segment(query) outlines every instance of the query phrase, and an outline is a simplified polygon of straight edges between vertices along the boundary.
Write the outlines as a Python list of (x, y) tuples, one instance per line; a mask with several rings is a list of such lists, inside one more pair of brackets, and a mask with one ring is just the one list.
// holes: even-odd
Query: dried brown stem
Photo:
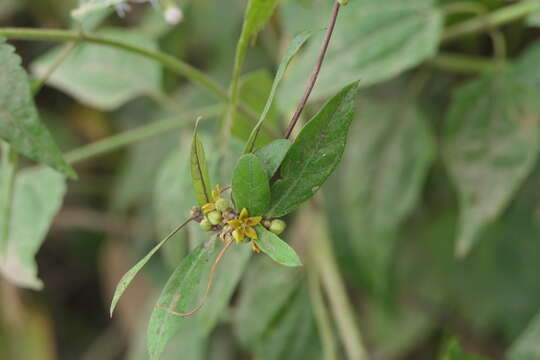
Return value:
[(327, 29), (325, 37), (321, 51), (313, 72), (311, 76), (306, 90), (303, 97), (300, 102), (294, 114), (284, 135), (285, 140), (286, 139), (290, 138), (293, 130), (296, 125), (307, 102), (311, 94), (316, 82), (322, 66), (336, 23), (340, 8), (340, 3), (336, 1), (333, 11), (331, 21)]

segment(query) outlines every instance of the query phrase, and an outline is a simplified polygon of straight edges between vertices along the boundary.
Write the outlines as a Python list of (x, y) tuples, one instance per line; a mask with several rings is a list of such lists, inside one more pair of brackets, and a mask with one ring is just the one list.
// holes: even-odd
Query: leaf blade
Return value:
[(267, 215), (271, 217), (280, 217), (289, 213), (314, 194), (336, 168), (341, 159), (345, 147), (348, 130), (354, 116), (354, 101), (358, 88), (358, 83), (353, 83), (342, 90), (325, 104), (321, 110), (306, 124), (291, 147), (282, 163), (280, 173), (281, 178), (271, 186), (271, 205)]
[(261, 162), (267, 173), (269, 178), (273, 176), (281, 164), (291, 146), (291, 142), (287, 139), (278, 139), (261, 148), (256, 150), (253, 154), (258, 157)]
[(247, 209), (250, 216), (254, 216), (263, 215), (267, 210), (270, 203), (270, 188), (268, 176), (259, 158), (252, 154), (246, 154), (240, 158), (234, 170), (232, 181), (232, 190), (237, 210)]
[(211, 192), (208, 167), (203, 146), (197, 135), (198, 121), (194, 131), (194, 132), (191, 150), (191, 175), (196, 198), (200, 206), (204, 205), (211, 202)]
[(291, 247), (276, 235), (260, 225), (256, 225), (256, 229), (258, 238), (255, 242), (263, 252), (279, 264), (290, 267), (295, 267), (302, 266), (302, 262), (292, 247)]

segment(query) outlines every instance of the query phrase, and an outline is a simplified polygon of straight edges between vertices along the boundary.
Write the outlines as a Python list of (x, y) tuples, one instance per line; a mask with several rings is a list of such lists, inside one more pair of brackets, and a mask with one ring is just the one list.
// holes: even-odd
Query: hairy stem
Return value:
[(70, 151), (64, 154), (64, 157), (68, 163), (73, 164), (112, 152), (126, 146), (149, 138), (155, 136), (170, 132), (172, 130), (192, 125), (192, 121), (187, 119), (199, 115), (205, 118), (219, 114), (222, 108), (221, 106), (212, 106), (194, 112), (181, 117), (180, 119), (176, 117), (168, 120), (157, 121), (152, 123), (135, 128), (107, 138), (81, 147)]
[[(139, 46), (125, 43), (120, 41), (97, 35), (67, 30), (34, 29), (24, 28), (0, 28), (0, 35), (9, 39), (20, 40), (28, 40), (66, 42), (79, 41), (99, 44), (117, 48), (125, 51), (132, 52), (156, 61), (165, 67), (174, 72), (185, 77), (221, 100), (228, 103), (230, 100), (226, 90), (213, 80), (197, 69), (186, 63), (172, 56), (162, 52), (149, 50)], [(257, 121), (258, 116), (250, 107), (243, 103), (238, 103), (238, 109), (252, 121)]]
[(308, 83), (306, 90), (294, 114), (284, 135), (284, 138), (288, 139), (291, 135), (293, 130), (296, 125), (307, 102), (312, 92), (318, 77), (333, 33), (339, 12), (341, 6), (339, 2), (336, 0), (334, 7), (330, 23), (327, 29), (324, 41), (318, 58), (313, 72)]

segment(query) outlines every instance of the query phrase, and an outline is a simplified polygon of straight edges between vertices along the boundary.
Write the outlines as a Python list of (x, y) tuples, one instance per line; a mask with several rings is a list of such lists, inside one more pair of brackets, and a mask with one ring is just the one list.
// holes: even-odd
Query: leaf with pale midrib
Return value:
[(270, 201), (270, 189), (268, 176), (260, 160), (254, 154), (246, 154), (240, 158), (234, 170), (232, 181), (232, 192), (236, 207), (240, 210), (246, 208), (250, 216), (260, 216), (264, 214), (268, 208)]
[(208, 167), (203, 146), (197, 135), (197, 124), (194, 131), (194, 132), (191, 150), (191, 175), (196, 198), (200, 206), (204, 205), (211, 202), (211, 188)]

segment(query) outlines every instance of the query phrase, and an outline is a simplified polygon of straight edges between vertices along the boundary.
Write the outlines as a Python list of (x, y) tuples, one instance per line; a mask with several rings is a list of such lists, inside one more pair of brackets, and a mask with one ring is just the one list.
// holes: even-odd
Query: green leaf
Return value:
[(83, 0), (79, 2), (79, 6), (71, 11), (71, 17), (77, 21), (83, 21), (87, 19), (87, 18), (96, 14), (99, 14), (106, 10), (118, 5), (127, 4), (130, 0)]
[(246, 10), (245, 19), (242, 31), (242, 37), (248, 41), (258, 33), (264, 26), (270, 18), (279, 0), (249, 0)]
[(63, 159), (61, 153), (47, 129), (41, 122), (35, 106), (27, 74), (21, 66), (21, 58), (14, 53), (14, 48), (6, 43), (4, 38), (0, 37), (0, 81), (0, 128), (0, 138), (9, 143), (15, 150), (31, 159), (49, 166), (72, 178), (76, 178), (75, 172)]
[(236, 207), (239, 210), (246, 208), (250, 216), (264, 215), (268, 208), (270, 201), (270, 189), (268, 176), (260, 160), (254, 154), (246, 154), (240, 158), (234, 170), (232, 181), (232, 192)]
[(513, 343), (507, 353), (506, 359), (511, 360), (540, 360), (540, 313), (537, 313), (532, 319), (527, 327)]
[(191, 221), (191, 218), (180, 225), (162, 240), (142, 259), (134, 266), (122, 277), (117, 286), (111, 303), (110, 310), (110, 314), (111, 318), (118, 301), (123, 294), (131, 282), (138, 273), (156, 252), (178, 231)]
[(467, 354), (462, 350), (458, 340), (456, 339), (452, 339), (447, 346), (444, 352), (441, 357), (441, 360), (488, 360), (485, 358), (480, 356)]
[(387, 95), (383, 101), (371, 98), (360, 103), (357, 119), (351, 128), (351, 137), (355, 139), (348, 146), (344, 156), (342, 176), (336, 190), (339, 194), (343, 208), (341, 213), (346, 226), (348, 254), (355, 257), (354, 262), (362, 284), (378, 295), (387, 294), (391, 265), (395, 251), (396, 232), (418, 202), (429, 167), (435, 157), (435, 140), (423, 116), (414, 104), (415, 99), (399, 97), (392, 98)]
[(198, 137), (197, 130), (198, 122), (194, 131), (191, 152), (191, 175), (196, 199), (200, 206), (204, 205), (211, 202), (211, 188), (208, 169), (203, 146)]
[[(412, 0), (408, 1), (398, 0), (354, 0), (347, 7), (342, 9), (322, 70), (310, 100), (320, 100), (333, 94), (351, 82), (360, 80), (363, 87), (389, 79), (417, 65), (437, 52), (443, 25), (443, 16), (435, 6), (433, 0)], [(278, 99), (280, 109), (290, 109), (297, 103), (304, 92), (305, 81), (310, 75), (319, 53), (322, 40), (322, 35), (315, 38), (298, 59), (297, 66), (293, 67), (282, 87), (287, 90), (281, 93)], [(282, 6), (286, 26), (294, 28), (291, 32), (301, 29), (327, 26), (331, 12), (332, 1), (322, 0), (309, 1), (309, 11), (291, 1)]]
[[(139, 96), (159, 93), (161, 89), (161, 68), (157, 62), (119, 49), (97, 44), (81, 43), (70, 53), (52, 75), (47, 79), (47, 84), (57, 88), (71, 95), (83, 104), (103, 110), (114, 110), (129, 101)], [(141, 46), (149, 50), (157, 50), (157, 43), (147, 36), (132, 29), (112, 28), (107, 28), (97, 32), (100, 36), (134, 45)], [(58, 57), (63, 48), (57, 47), (36, 60), (32, 63), (31, 68), (34, 74), (39, 77), (44, 76)]]
[(444, 154), (449, 174), (458, 190), (460, 202), (460, 229), (457, 242), (456, 253), (460, 256), (465, 256), (476, 242), (479, 235), (489, 223), (493, 222), (507, 205), (515, 192), (529, 173), (537, 158), (539, 141), (538, 126), (539, 115), (537, 103), (538, 95), (508, 72), (486, 76), (459, 89), (454, 96), (447, 121), (445, 132), (446, 141)]
[(65, 180), (63, 176), (47, 168), (38, 168), (19, 172), (15, 181), (14, 195), (9, 237), (6, 255), (0, 262), (0, 271), (6, 279), (19, 286), (38, 290), (44, 286), (37, 276), (37, 265), (34, 258), (44, 240), (54, 217), (59, 210), (66, 190)]
[(279, 66), (269, 95), (266, 104), (256, 125), (253, 129), (246, 144), (244, 153), (252, 153), (256, 147), (258, 138), (263, 125), (269, 115), (277, 89), (281, 81), (290, 62), (304, 44), (312, 34), (312, 32), (305, 32), (301, 33), (294, 38), (290, 44)]
[[(204, 276), (208, 271), (211, 265), (216, 249), (215, 244), (215, 238), (209, 241), (200, 245), (185, 257), (173, 273), (167, 282), (161, 293), (157, 303), (178, 312), (186, 312), (191, 310), (199, 300), (200, 284), (205, 281)], [(147, 334), (148, 338), (148, 348), (151, 360), (156, 360), (160, 358), (168, 342), (188, 319), (182, 318), (169, 313), (159, 307), (155, 307), (152, 313), (150, 320)]]
[(259, 149), (254, 152), (254, 154), (261, 162), (269, 178), (273, 176), (281, 164), (291, 146), (291, 142), (287, 139), (278, 139)]
[(256, 225), (256, 229), (258, 238), (255, 242), (261, 250), (263, 252), (279, 264), (292, 267), (301, 266), (302, 264), (294, 249), (276, 235), (260, 225)]
[(280, 168), (280, 179), (273, 184), (271, 188), (272, 195), (270, 209), (267, 215), (271, 217), (280, 217), (291, 212), (303, 202), (313, 196), (335, 169), (340, 161), (345, 147), (348, 130), (353, 118), (355, 106), (354, 100), (358, 89), (358, 84), (356, 83), (348, 86), (326, 103), (320, 111), (304, 127), (288, 152)]
[[(271, 90), (272, 84), (272, 76), (268, 70), (264, 69), (246, 74), (240, 78), (239, 91), (239, 96), (242, 101), (253, 109), (254, 113), (262, 113), (265, 108), (266, 100)], [(232, 134), (239, 139), (247, 142), (253, 127), (253, 120), (248, 118), (243, 113), (237, 112), (233, 120)], [(266, 122), (267, 130), (271, 130), (274, 134), (279, 134), (279, 116), (274, 105), (268, 111), (268, 121)], [(273, 138), (269, 133), (271, 131), (263, 131), (257, 142), (259, 146), (269, 143)]]
[[(234, 331), (241, 343), (247, 348), (254, 349), (262, 342), (276, 320), (296, 293), (302, 280), (302, 271), (298, 268), (276, 266), (274, 262), (267, 257), (258, 256), (251, 264), (242, 283), (237, 309), (234, 313)], [(264, 281), (260, 280), (264, 275)]]

